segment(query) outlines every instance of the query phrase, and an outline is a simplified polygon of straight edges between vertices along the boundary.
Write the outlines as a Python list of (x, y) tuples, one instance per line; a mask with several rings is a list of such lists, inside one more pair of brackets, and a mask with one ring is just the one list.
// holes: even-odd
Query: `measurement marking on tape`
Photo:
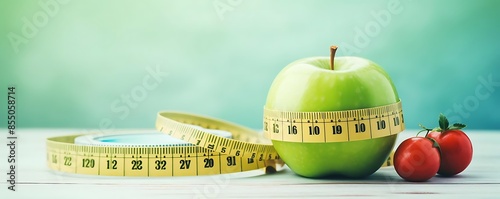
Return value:
[(341, 111), (319, 112), (292, 112), (264, 109), (264, 133), (266, 137), (270, 139), (291, 142), (322, 143), (327, 142), (344, 142), (370, 139), (388, 136), (402, 132), (405, 127), (401, 101), (390, 105), (371, 108)]

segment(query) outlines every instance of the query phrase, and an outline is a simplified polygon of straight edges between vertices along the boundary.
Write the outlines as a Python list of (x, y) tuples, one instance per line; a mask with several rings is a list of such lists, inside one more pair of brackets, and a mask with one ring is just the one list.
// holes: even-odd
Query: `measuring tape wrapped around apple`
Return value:
[(334, 59), (336, 47), (331, 47), (331, 57), (320, 57), (301, 59), (290, 64), (278, 74), (269, 91), (264, 111), (264, 134), (229, 122), (203, 116), (177, 112), (158, 112), (156, 129), (164, 134), (135, 133), (80, 135), (53, 137), (47, 139), (47, 162), (50, 169), (70, 173), (113, 176), (186, 176), (220, 174), (253, 170), (263, 168), (269, 173), (283, 167), (284, 161), (297, 174), (308, 177), (322, 177), (332, 175), (339, 175), (356, 178), (370, 175), (382, 166), (392, 165), (391, 152), (398, 134), (405, 129), (401, 103), (392, 81), (383, 69), (371, 61), (356, 57), (341, 57)]

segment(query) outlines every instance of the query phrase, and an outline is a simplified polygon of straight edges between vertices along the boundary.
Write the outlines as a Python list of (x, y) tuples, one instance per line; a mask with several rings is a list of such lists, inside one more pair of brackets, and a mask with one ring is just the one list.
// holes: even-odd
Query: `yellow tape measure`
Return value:
[(264, 133), (266, 137), (275, 140), (291, 142), (322, 143), (320, 142), (344, 142), (371, 139), (397, 134), (403, 131), (405, 127), (401, 101), (390, 105), (371, 108), (341, 111), (319, 112), (288, 112), (264, 109)]
[[(188, 146), (162, 146), (146, 144), (138, 146), (126, 145), (88, 145), (75, 143), (75, 139), (83, 135), (64, 136), (48, 138), (47, 143), (47, 162), (50, 169), (69, 173), (112, 176), (188, 176), (221, 174), (246, 171), (265, 168), (267, 173), (283, 167), (284, 163), (267, 138), (255, 131), (229, 122), (203, 116), (176, 112), (160, 112), (157, 117), (156, 129), (163, 133), (192, 144)], [(376, 138), (399, 133), (404, 129), (404, 123), (401, 102), (390, 105), (366, 109), (328, 112), (286, 112), (264, 109), (264, 133), (269, 139), (293, 142), (342, 142)], [(232, 139), (212, 134), (205, 129), (216, 129), (232, 133)], [(391, 156), (383, 166), (392, 166), (392, 153)], [(108, 136), (107, 134), (98, 134), (97, 137)], [(204, 129), (196, 128), (191, 125), (203, 127)]]
[[(264, 138), (262, 134), (241, 126), (224, 121), (185, 113), (167, 112), (159, 112), (155, 128), (168, 135), (189, 142), (193, 146), (164, 146), (146, 145), (142, 146), (92, 145), (75, 144), (75, 139), (83, 135), (64, 136), (48, 138), (47, 143), (47, 162), (50, 169), (69, 173), (111, 176), (188, 176), (221, 174), (246, 171), (265, 168), (267, 173), (281, 168), (284, 164), (268, 139)], [(224, 130), (232, 133), (232, 139), (215, 135), (205, 130), (191, 126), (196, 125), (208, 129), (215, 129)], [(96, 137), (108, 136), (101, 134)]]

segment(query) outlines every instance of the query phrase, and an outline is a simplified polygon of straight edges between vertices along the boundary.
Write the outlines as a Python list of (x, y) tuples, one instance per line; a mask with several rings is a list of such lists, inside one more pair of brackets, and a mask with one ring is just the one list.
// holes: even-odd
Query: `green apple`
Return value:
[[(301, 59), (291, 63), (282, 70), (273, 81), (268, 94), (265, 108), (273, 110), (284, 111), (304, 112), (337, 111), (376, 107), (396, 103), (400, 100), (395, 87), (389, 76), (382, 68), (372, 61), (358, 57), (339, 57), (334, 59), (336, 47), (332, 47), (331, 57), (314, 57)], [(314, 143), (289, 142), (274, 140), (272, 141), (279, 155), (292, 170), (299, 175), (306, 177), (316, 178), (334, 176), (341, 176), (353, 178), (359, 178), (371, 175), (381, 166), (388, 157), (396, 141), (397, 134), (389, 136), (364, 140), (345, 142)]]

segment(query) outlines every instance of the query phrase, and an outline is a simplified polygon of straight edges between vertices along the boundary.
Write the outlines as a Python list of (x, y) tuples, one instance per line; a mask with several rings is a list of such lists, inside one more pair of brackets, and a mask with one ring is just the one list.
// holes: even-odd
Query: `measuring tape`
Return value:
[(268, 139), (290, 142), (318, 143), (337, 142), (344, 142), (371, 139), (397, 134), (403, 131), (405, 127), (401, 101), (393, 104), (371, 108), (340, 111), (318, 112), (292, 112), (264, 109), (264, 134)]
[[(130, 135), (130, 133), (58, 136), (47, 139), (47, 161), (49, 168), (58, 171), (69, 173), (110, 176), (188, 176), (222, 174), (247, 171), (264, 168), (266, 172), (273, 172), (283, 167), (284, 163), (268, 139), (292, 142), (343, 142), (377, 138), (400, 133), (404, 128), (404, 123), (401, 102), (390, 105), (372, 108), (342, 111), (322, 112), (287, 112), (264, 109), (264, 135), (255, 131), (229, 122), (203, 116), (177, 112), (160, 112), (157, 117), (156, 124), (156, 129), (162, 133), (181, 140), (183, 144), (151, 144), (146, 143), (138, 144), (107, 144), (100, 142), (81, 142), (77, 140), (98, 140), (112, 136), (117, 137)], [(215, 134), (210, 129), (227, 131), (231, 133), (231, 138)], [(389, 158), (383, 166), (392, 166), (392, 153)], [(143, 133), (135, 136), (149, 136), (149, 134)]]
[[(172, 137), (182, 140), (185, 144), (162, 145), (158, 144), (147, 144), (141, 145), (123, 144), (119, 145), (95, 142), (87, 143), (78, 142), (78, 140), (91, 140), (103, 138), (126, 136), (131, 133), (59, 136), (47, 139), (47, 161), (49, 168), (58, 171), (69, 173), (111, 176), (188, 176), (222, 174), (247, 171), (264, 168), (266, 172), (273, 172), (285, 165), (268, 139), (264, 138), (262, 134), (255, 131), (229, 122), (191, 114), (172, 112), (159, 112), (155, 126), (159, 131)], [(231, 133), (232, 139), (211, 133), (209, 129), (223, 130)], [(197, 128), (192, 125), (200, 126), (204, 128)], [(149, 136), (145, 132), (142, 136)]]

